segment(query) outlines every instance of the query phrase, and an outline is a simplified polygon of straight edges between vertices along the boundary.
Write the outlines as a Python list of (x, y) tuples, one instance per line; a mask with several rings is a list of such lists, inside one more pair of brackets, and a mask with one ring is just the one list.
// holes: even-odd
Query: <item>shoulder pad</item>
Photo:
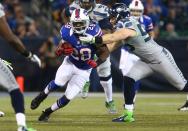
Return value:
[(60, 33), (63, 40), (66, 40), (66, 38), (71, 36), (72, 35), (71, 31), (71, 27), (69, 23), (67, 24), (62, 26), (60, 30)]
[(151, 18), (149, 16), (145, 15), (143, 15), (144, 19), (151, 20)]
[(86, 33), (91, 35), (94, 36), (101, 36), (102, 35), (102, 31), (98, 24), (90, 24), (86, 32)]
[(109, 10), (107, 6), (100, 4), (96, 4), (95, 8), (93, 10), (93, 14), (104, 18), (109, 17), (109, 15), (108, 10)]

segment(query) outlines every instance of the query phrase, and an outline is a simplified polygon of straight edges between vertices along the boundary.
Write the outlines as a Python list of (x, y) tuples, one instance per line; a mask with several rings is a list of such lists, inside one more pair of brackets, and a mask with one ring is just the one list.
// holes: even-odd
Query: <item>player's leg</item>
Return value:
[(72, 76), (72, 77), (67, 86), (67, 88), (65, 92), (65, 95), (59, 99), (50, 107), (44, 110), (40, 117), (39, 116), (39, 121), (47, 121), (49, 118), (50, 114), (61, 108), (65, 107), (71, 100), (75, 98), (76, 94), (77, 96), (81, 90), (82, 90), (85, 83), (86, 82), (89, 80), (89, 77), (91, 70), (82, 70), (76, 69), (76, 73), (79, 73), (77, 74)]
[(36, 109), (41, 103), (48, 95), (49, 93), (58, 89), (59, 88), (63, 87), (71, 77), (72, 76), (72, 72), (73, 64), (67, 61), (67, 58), (65, 58), (63, 63), (62, 64), (58, 69), (56, 73), (55, 80), (50, 81), (49, 83), (43, 91), (42, 91), (32, 100), (31, 105), (31, 109)]
[(12, 73), (8, 67), (0, 60), (0, 85), (5, 88), (9, 92), (11, 99), (11, 103), (16, 115), (16, 119), (18, 127), (18, 129), (27, 129), (26, 124), (25, 112), (24, 103), (24, 99), (23, 95), (20, 91), (17, 83)]
[(112, 81), (111, 70), (111, 66), (110, 57), (108, 57), (105, 62), (100, 65), (99, 66), (97, 69), (98, 74), (100, 79), (100, 83), (104, 89), (105, 94), (106, 98), (106, 100), (105, 104), (107, 108), (109, 111), (109, 113), (114, 113), (118, 112), (116, 110), (115, 104), (112, 97)]
[(150, 64), (150, 67), (156, 72), (162, 75), (174, 86), (179, 90), (184, 90), (185, 86), (187, 82), (187, 81), (184, 77), (182, 73), (176, 64), (173, 57), (170, 52), (166, 49), (164, 48), (161, 54), (158, 55), (160, 56), (156, 56), (156, 59), (159, 59), (160, 63), (158, 64)]
[[(123, 75), (126, 76), (126, 75), (132, 67), (140, 58), (137, 56), (133, 54), (128, 52), (126, 49), (127, 48), (123, 48), (121, 49), (121, 53), (119, 67), (121, 70)], [(139, 80), (135, 82), (134, 86), (133, 90), (134, 88), (135, 93), (137, 92), (140, 87), (140, 82)], [(134, 102), (135, 104), (136, 96), (135, 94)]]
[(122, 115), (122, 116), (119, 117), (112, 120), (114, 122), (133, 122), (134, 120), (133, 115), (134, 103), (133, 105), (134, 101), (135, 94), (134, 85), (136, 81), (144, 78), (152, 74), (153, 72), (151, 68), (145, 63), (140, 60), (138, 61), (137, 61), (127, 74), (123, 77), (124, 79), (124, 101), (125, 99), (124, 111)]
[[(160, 58), (162, 62), (158, 65), (156, 65), (152, 66), (152, 68), (161, 74), (173, 85), (178, 89), (180, 90), (184, 90), (186, 91), (188, 90), (187, 81), (184, 77), (182, 73), (176, 64), (173, 57), (170, 52), (166, 49), (164, 47), (162, 54), (160, 54), (159, 58)], [(180, 108), (178, 109), (181, 110), (188, 110), (188, 101), (186, 101), (186, 103)]]

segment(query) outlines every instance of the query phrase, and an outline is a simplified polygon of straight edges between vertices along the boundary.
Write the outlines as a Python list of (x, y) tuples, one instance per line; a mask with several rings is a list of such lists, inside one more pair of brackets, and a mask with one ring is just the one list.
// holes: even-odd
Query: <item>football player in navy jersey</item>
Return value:
[(57, 49), (56, 53), (59, 57), (62, 54), (66, 55), (66, 56), (63, 62), (56, 72), (55, 80), (52, 80), (42, 92), (32, 100), (31, 105), (31, 109), (36, 109), (40, 104), (48, 95), (51, 92), (57, 89), (63, 87), (67, 82), (68, 84), (64, 95), (59, 99), (50, 107), (44, 110), (39, 118), (39, 121), (47, 121), (49, 118), (50, 114), (59, 109), (67, 105), (82, 89), (84, 85), (89, 79), (90, 74), (93, 67), (97, 67), (96, 66), (94, 59), (94, 55), (96, 54), (96, 49), (97, 47), (92, 45), (88, 43), (88, 45), (84, 45), (80, 42), (79, 37), (80, 36), (85, 36), (89, 35), (94, 36), (101, 36), (102, 32), (100, 28), (97, 24), (91, 24), (90, 21), (89, 17), (87, 13), (84, 9), (77, 9), (73, 11), (73, 12), (70, 19), (70, 23), (68, 23), (62, 27), (60, 31), (61, 35), (62, 38), (61, 43)]
[[(83, 8), (87, 10), (90, 18), (91, 19), (93, 23), (95, 23), (99, 24), (99, 25), (102, 30), (104, 34), (109, 33), (111, 33), (112, 29), (112, 26), (110, 22), (109, 21), (109, 16), (108, 7), (102, 4), (96, 4), (95, 0), (74, 0), (69, 7), (65, 9), (64, 13), (65, 15), (64, 20), (65, 23), (69, 21), (69, 18), (72, 12), (76, 9)], [(114, 113), (118, 112), (116, 110), (115, 103), (112, 97), (112, 82), (111, 69), (111, 65), (109, 53), (108, 50), (106, 53), (105, 50), (106, 46), (103, 46), (99, 52), (108, 55), (108, 56), (104, 62), (100, 64), (97, 68), (97, 72), (100, 79), (100, 83), (104, 89), (105, 94), (106, 98), (105, 105), (109, 112), (110, 113)], [(82, 93), (82, 97), (85, 98), (88, 96), (89, 85), (90, 85), (88, 80), (84, 86)]]

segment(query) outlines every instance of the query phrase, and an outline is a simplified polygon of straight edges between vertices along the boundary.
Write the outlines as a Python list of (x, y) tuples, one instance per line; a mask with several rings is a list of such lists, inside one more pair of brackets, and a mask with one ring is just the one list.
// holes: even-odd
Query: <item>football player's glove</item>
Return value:
[(79, 37), (80, 41), (84, 44), (89, 44), (87, 43), (94, 44), (102, 44), (103, 40), (102, 41), (102, 37), (99, 36), (95, 37), (91, 35), (86, 35), (88, 36)]
[(33, 54), (30, 52), (28, 57), (27, 58), (31, 61), (35, 63), (40, 67), (41, 67), (41, 61), (39, 57), (35, 54)]
[(87, 64), (91, 66), (91, 68), (96, 68), (97, 66), (97, 65), (96, 61), (92, 60), (87, 60)]
[(67, 43), (62, 43), (64, 44), (60, 44), (57, 48), (55, 52), (55, 53), (57, 56), (61, 56), (62, 54), (65, 55), (69, 55), (73, 53), (73, 46), (72, 48), (71, 44)]

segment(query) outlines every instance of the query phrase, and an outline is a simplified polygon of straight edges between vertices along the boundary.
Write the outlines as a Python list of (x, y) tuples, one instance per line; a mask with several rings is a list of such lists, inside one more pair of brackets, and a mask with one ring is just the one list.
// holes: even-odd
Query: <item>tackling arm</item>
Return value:
[(117, 42), (121, 40), (125, 40), (129, 37), (137, 36), (135, 35), (137, 34), (136, 31), (130, 29), (122, 28), (123, 29), (118, 29), (118, 30), (111, 34), (107, 34), (102, 36), (102, 40), (103, 44), (111, 44), (115, 42)]
[(26, 57), (28, 57), (30, 54), (31, 53), (27, 51), (25, 47), (21, 41), (18, 37), (14, 35), (7, 23), (5, 17), (6, 16), (4, 16), (0, 18), (0, 36), (2, 36), (7, 42), (8, 40), (8, 42), (13, 48)]
[(9, 26), (7, 23), (5, 16), (2, 16), (0, 19), (0, 36), (2, 36), (13, 48), (24, 56), (31, 60), (33, 62), (39, 65), (40, 68), (41, 66), (41, 61), (38, 57), (37, 55), (33, 54), (29, 51), (27, 51), (27, 50), (19, 38), (15, 35), (14, 35)]

